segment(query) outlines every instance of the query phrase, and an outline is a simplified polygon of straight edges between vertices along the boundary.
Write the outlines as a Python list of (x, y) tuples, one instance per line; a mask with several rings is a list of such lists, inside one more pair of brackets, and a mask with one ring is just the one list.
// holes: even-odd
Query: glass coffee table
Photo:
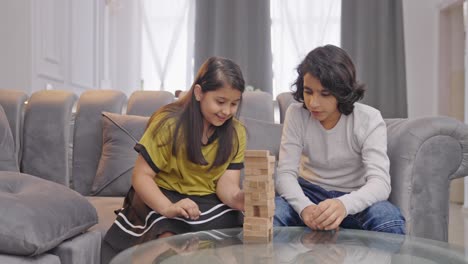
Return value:
[(241, 228), (215, 230), (184, 234), (152, 241), (133, 247), (121, 252), (112, 260), (110, 264), (147, 263), (252, 263), (256, 264), (269, 263), (391, 263), (468, 263), (462, 248), (438, 241), (399, 235), (358, 230), (342, 229), (338, 231), (313, 231), (308, 228), (300, 227), (275, 227), (272, 243), (253, 243), (243, 240)]

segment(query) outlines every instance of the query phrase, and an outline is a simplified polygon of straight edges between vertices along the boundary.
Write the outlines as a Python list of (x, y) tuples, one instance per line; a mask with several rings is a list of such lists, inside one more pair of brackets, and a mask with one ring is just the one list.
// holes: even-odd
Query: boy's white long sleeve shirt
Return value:
[(388, 199), (391, 190), (389, 170), (389, 159), (387, 153), (387, 130), (386, 125), (379, 111), (367, 105), (355, 103), (353, 112), (349, 115), (342, 114), (337, 124), (331, 130), (325, 130), (319, 121), (314, 118), (307, 109), (303, 108), (302, 103), (295, 103), (290, 105), (287, 111), (284, 124), (278, 163), (276, 183), (276, 189), (279, 194), (288, 201), (299, 215), (305, 207), (313, 204), (305, 195), (296, 178), (300, 177), (327, 190), (335, 190), (349, 193), (338, 198), (344, 205), (348, 214), (355, 214), (362, 211), (374, 203)]

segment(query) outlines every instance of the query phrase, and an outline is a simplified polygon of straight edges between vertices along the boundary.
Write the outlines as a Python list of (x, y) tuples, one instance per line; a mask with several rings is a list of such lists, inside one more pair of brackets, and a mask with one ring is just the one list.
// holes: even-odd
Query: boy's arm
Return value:
[(303, 148), (303, 130), (304, 122), (301, 117), (302, 116), (301, 109), (295, 105), (291, 105), (287, 110), (284, 123), (277, 170), (277, 177), (275, 183), (278, 194), (288, 201), (288, 202), (300, 216), (305, 207), (307, 207), (314, 204), (305, 195), (297, 180), (299, 167)]
[(363, 141), (361, 150), (362, 160), (365, 167), (365, 184), (359, 189), (350, 193), (337, 198), (344, 204), (348, 214), (355, 214), (364, 210), (368, 207), (377, 202), (388, 199), (391, 190), (389, 168), (390, 164), (387, 152), (387, 130), (386, 125), (379, 113), (371, 119), (366, 131), (359, 136)]
[(218, 197), (223, 203), (232, 208), (243, 211), (244, 209), (244, 192), (240, 188), (240, 170), (226, 170), (222, 176), (219, 179), (216, 186), (216, 193)]

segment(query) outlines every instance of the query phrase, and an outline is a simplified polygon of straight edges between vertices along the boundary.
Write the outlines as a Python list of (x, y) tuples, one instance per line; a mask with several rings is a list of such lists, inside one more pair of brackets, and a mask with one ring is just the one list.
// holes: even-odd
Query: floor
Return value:
[[(465, 233), (465, 223), (468, 230), (468, 208), (463, 208), (463, 204), (455, 203), (451, 202), (449, 212), (449, 228), (448, 233), (449, 231), (448, 240), (450, 244), (458, 245), (465, 248), (465, 236), (468, 237)], [(466, 246), (468, 246), (467, 242)]]

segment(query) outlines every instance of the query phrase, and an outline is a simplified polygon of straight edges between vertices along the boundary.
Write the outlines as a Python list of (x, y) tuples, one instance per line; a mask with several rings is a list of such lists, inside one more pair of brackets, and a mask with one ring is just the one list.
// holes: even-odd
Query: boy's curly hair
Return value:
[[(348, 54), (342, 49), (333, 45), (327, 45), (325, 46), (316, 48), (309, 53), (297, 68), (298, 77), (293, 85), (297, 88), (292, 94), (296, 101), (304, 103), (303, 84), (305, 74), (308, 73), (318, 79), (323, 87), (329, 91), (337, 99), (338, 105), (338, 109), (342, 114), (349, 115), (354, 110), (354, 103), (363, 98), (365, 90), (363, 84), (356, 82), (355, 66)], [(305, 109), (307, 107), (303, 105)]]

